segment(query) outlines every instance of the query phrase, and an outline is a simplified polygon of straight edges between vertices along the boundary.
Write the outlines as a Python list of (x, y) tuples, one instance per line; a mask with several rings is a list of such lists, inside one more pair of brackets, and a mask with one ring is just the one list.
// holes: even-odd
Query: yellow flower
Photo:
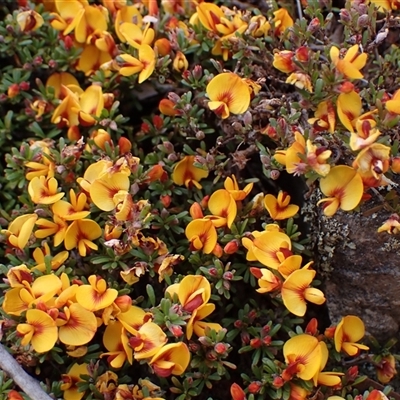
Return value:
[[(56, 322), (59, 327), (59, 338), (61, 342), (67, 345), (78, 346), (84, 345), (90, 342), (94, 336), (97, 330), (97, 319), (93, 312), (89, 311), (76, 302), (63, 308), (63, 313), (59, 314)], [(76, 292), (78, 292), (79, 286)]]
[[(45, 256), (51, 256), (49, 245), (45, 241), (43, 248), (37, 247), (33, 253), (33, 257), (37, 264), (31, 269), (38, 270), (42, 272), (46, 271)], [(69, 255), (68, 251), (63, 251), (58, 253), (50, 259), (51, 270), (56, 270), (66, 261)]]
[(54, 295), (59, 292), (62, 286), (61, 280), (55, 275), (44, 275), (35, 279), (31, 286), (28, 281), (22, 281), (23, 286), (16, 287), (6, 292), (4, 301), (2, 307), (4, 311), (8, 314), (19, 316), (24, 311), (39, 303), (45, 304), (52, 301)]
[(213, 223), (215, 227), (219, 227), (227, 225), (229, 229), (230, 228), (237, 215), (237, 207), (236, 203), (234, 199), (227, 190), (223, 189), (219, 189), (212, 194), (209, 199), (208, 203), (208, 207), (213, 216), (203, 217), (206, 219), (210, 219)]
[(70, 203), (64, 200), (61, 200), (53, 204), (52, 208), (52, 212), (67, 221), (71, 221), (79, 219), (83, 219), (87, 217), (90, 213), (90, 211), (86, 210), (87, 206), (87, 198), (86, 194), (82, 193), (76, 194), (73, 189), (70, 189), (69, 195), (70, 199)]
[(45, 83), (46, 88), (51, 87), (54, 89), (54, 94), (55, 98), (60, 98), (61, 89), (62, 85), (67, 86), (67, 87), (70, 85), (79, 86), (79, 83), (75, 77), (71, 74), (67, 72), (55, 72), (47, 79), (46, 84)]
[(38, 214), (32, 213), (34, 214), (27, 214), (19, 216), (15, 220), (11, 222), (7, 229), (1, 230), (1, 233), (6, 235), (9, 243), (14, 247), (24, 250), (32, 233), (33, 229), (38, 218)]
[(273, 66), (280, 71), (288, 74), (293, 72), (296, 70), (296, 66), (293, 61), (294, 55), (296, 54), (292, 51), (288, 50), (285, 50), (274, 53), (274, 57)]
[(339, 119), (345, 128), (350, 132), (354, 132), (354, 125), (356, 118), (360, 116), (362, 109), (362, 105), (361, 98), (358, 93), (353, 90), (345, 93), (340, 94), (337, 99), (337, 111)]
[(362, 149), (372, 144), (377, 140), (381, 133), (376, 127), (376, 122), (372, 119), (356, 119), (356, 133), (351, 132), (350, 141), (349, 143), (350, 147), (353, 151), (357, 151)]
[(374, 143), (369, 146), (361, 150), (354, 161), (353, 166), (361, 176), (365, 186), (371, 187), (375, 187), (387, 184), (388, 182), (383, 174), (388, 171), (390, 162), (390, 156), (391, 148), (379, 143)]
[(174, 170), (172, 174), (172, 178), (173, 182), (177, 185), (184, 185), (189, 188), (193, 185), (200, 190), (202, 187), (199, 183), (200, 180), (207, 177), (209, 172), (208, 171), (194, 166), (195, 156), (191, 155), (185, 157), (175, 165)]
[(154, 71), (156, 62), (154, 50), (148, 45), (144, 44), (139, 47), (138, 54), (138, 59), (128, 54), (124, 54), (118, 55), (117, 59), (121, 59), (123, 61), (118, 63), (119, 65), (119, 74), (126, 76), (130, 76), (139, 73), (138, 82), (139, 84), (149, 78)]
[(26, 286), (24, 283), (25, 282), (29, 285), (32, 283), (33, 279), (30, 269), (24, 264), (21, 264), (21, 265), (13, 267), (10, 268), (7, 273), (7, 277), (8, 283), (12, 288), (16, 288), (18, 287), (22, 288)]
[(338, 372), (322, 372), (325, 367), (329, 357), (329, 352), (326, 343), (320, 340), (321, 354), (321, 364), (318, 372), (313, 377), (314, 386), (322, 385), (327, 386), (335, 386), (340, 385), (341, 381), (340, 375), (341, 377), (345, 374)]
[(288, 83), (294, 85), (300, 89), (304, 89), (311, 93), (313, 92), (313, 89), (310, 76), (307, 74), (300, 72), (294, 72), (286, 79), (286, 83)]
[(282, 220), (290, 218), (294, 216), (299, 210), (299, 206), (290, 203), (291, 198), (286, 192), (280, 191), (278, 194), (277, 198), (271, 194), (267, 194), (264, 199), (264, 205), (273, 220)]
[(140, 27), (142, 24), (142, 16), (138, 8), (134, 5), (125, 5), (117, 11), (115, 19), (115, 30), (118, 37), (121, 42), (126, 42), (126, 40), (120, 29), (123, 23), (132, 23), (132, 22)]
[(102, 6), (95, 6), (89, 5), (87, 1), (73, 0), (68, 1), (62, 0), (55, 0), (57, 10), (59, 14), (52, 13), (51, 15), (56, 18), (51, 23), (52, 27), (58, 30), (62, 30), (63, 35), (67, 35), (73, 31), (76, 41), (80, 43), (89, 43), (92, 35), (96, 30), (101, 31), (107, 31), (107, 24), (108, 12), (106, 8)]
[(117, 321), (111, 321), (107, 326), (103, 335), (103, 343), (108, 352), (101, 354), (101, 357), (108, 356), (107, 360), (112, 368), (119, 368), (123, 365), (126, 360), (132, 365), (133, 359), (133, 353), (132, 349), (129, 345), (129, 340), (124, 327), (121, 322)]
[(182, 73), (188, 69), (189, 65), (188, 61), (186, 57), (182, 52), (178, 51), (177, 52), (173, 61), (173, 69), (178, 72)]
[(107, 284), (105, 280), (95, 275), (91, 275), (88, 279), (90, 285), (83, 285), (79, 286), (76, 292), (76, 301), (83, 307), (87, 310), (92, 311), (97, 311), (105, 308), (111, 305), (118, 296), (118, 291), (115, 289), (107, 288)]
[(250, 104), (250, 94), (248, 86), (239, 76), (231, 72), (222, 73), (214, 77), (208, 84), (206, 88), (207, 95), (211, 99), (207, 106), (223, 119), (227, 118), (230, 113), (235, 114), (242, 114), (247, 110)]
[(187, 368), (189, 364), (190, 360), (190, 352), (186, 344), (182, 342), (178, 342), (165, 345), (156, 353), (150, 361), (149, 364), (153, 369), (156, 375), (160, 377), (165, 378), (171, 375), (175, 375), (179, 376), (183, 374)]
[(336, 118), (334, 108), (332, 103), (329, 99), (328, 101), (322, 101), (318, 106), (314, 114), (314, 118), (308, 119), (308, 123), (312, 125), (314, 129), (319, 132), (322, 131), (328, 131), (333, 134), (335, 129)]
[(392, 354), (388, 354), (390, 355), (385, 356), (381, 359), (376, 367), (377, 376), (380, 383), (385, 384), (389, 383), (397, 373), (396, 368), (396, 360)]
[(285, 360), (288, 365), (286, 369), (283, 371), (282, 376), (285, 381), (290, 380), (294, 375), (305, 381), (312, 379), (318, 371), (320, 367), (322, 358), (321, 351), (321, 347), (317, 338), (307, 334), (300, 334), (289, 339), (283, 346), (283, 352)]
[(160, 327), (156, 324), (152, 322), (148, 321), (141, 326), (135, 335), (130, 338), (129, 341), (130, 346), (134, 349), (134, 359), (139, 360), (145, 359), (151, 357), (156, 354), (167, 341), (168, 340), (166, 335)]
[(294, 22), (288, 12), (285, 8), (281, 8), (279, 9), (273, 13), (274, 15), (274, 19), (272, 20), (274, 28), (274, 34), (277, 36), (281, 36), (286, 30), (287, 29), (293, 26)]
[(388, 111), (395, 114), (400, 114), (400, 90), (397, 90), (393, 95), (393, 97), (389, 100), (385, 102), (385, 106)]
[(90, 45), (85, 45), (78, 61), (76, 68), (78, 71), (82, 71), (87, 77), (94, 73), (100, 69), (103, 69), (105, 72), (106, 77), (111, 73), (105, 68), (103, 67), (107, 65), (107, 63), (112, 62), (113, 59), (111, 55), (108, 51), (102, 51), (97, 47), (93, 44), (88, 44)]
[(83, 257), (85, 257), (88, 251), (88, 249), (97, 250), (98, 246), (92, 241), (98, 238), (102, 235), (102, 231), (99, 225), (95, 221), (88, 219), (74, 220), (71, 225), (67, 229), (65, 233), (64, 245), (67, 250), (70, 250), (74, 248), (78, 248), (79, 254)]
[(52, 204), (60, 200), (64, 196), (64, 192), (58, 192), (58, 181), (54, 178), (46, 178), (44, 175), (39, 177), (34, 177), (30, 182), (28, 186), (28, 192), (30, 196), (32, 201), (37, 204), (46, 204), (44, 205)]
[(284, 282), (281, 291), (282, 299), (285, 306), (292, 314), (299, 316), (304, 316), (307, 309), (306, 300), (318, 305), (323, 304), (326, 300), (322, 291), (315, 288), (309, 287), (315, 277), (316, 271), (309, 269), (303, 269), (305, 268), (292, 272)]
[[(300, 132), (296, 131), (294, 135), (295, 136), (295, 140), (291, 145), (285, 152), (283, 157), (278, 154), (278, 159), (277, 157), (278, 162), (283, 162), (286, 167), (286, 171), (290, 174), (299, 174), (302, 170), (300, 166), (303, 162), (303, 159), (298, 155), (305, 155), (306, 151), (306, 143), (304, 137)], [(275, 154), (275, 159), (277, 156), (277, 154)]]
[(18, 324), (16, 328), (18, 335), (22, 337), (21, 344), (22, 346), (26, 346), (30, 343), (35, 351), (39, 353), (43, 353), (52, 349), (57, 341), (58, 335), (56, 323), (46, 312), (39, 310), (28, 310), (26, 314), (26, 319), (27, 323)]
[(277, 269), (287, 256), (292, 255), (290, 251), (291, 247), (291, 242), (289, 237), (284, 233), (276, 231), (265, 231), (261, 233), (257, 232), (253, 232), (254, 239), (246, 238), (247, 237), (242, 238), (242, 245), (248, 250), (246, 260), (251, 261), (257, 261), (270, 268)]
[(363, 322), (359, 317), (350, 315), (342, 318), (342, 319), (336, 327), (334, 337), (335, 348), (337, 352), (343, 351), (350, 356), (354, 356), (358, 354), (360, 350), (367, 350), (370, 348), (357, 342), (363, 338), (365, 332), (365, 328)]
[(191, 247), (195, 250), (201, 250), (202, 248), (204, 254), (210, 254), (214, 249), (217, 243), (217, 234), (216, 229), (211, 220), (202, 218), (204, 219), (197, 219), (190, 222), (187, 226), (185, 230), (185, 234), (187, 238), (191, 243)]
[(332, 168), (326, 177), (320, 180), (320, 189), (325, 196), (330, 196), (327, 198), (321, 199), (317, 204), (325, 203), (323, 206), (323, 211), (326, 216), (333, 216), (339, 208), (345, 211), (350, 211), (357, 207), (362, 198), (364, 187), (362, 179), (359, 173), (354, 169), (348, 166), (340, 165)]
[(89, 373), (88, 368), (88, 364), (84, 363), (82, 364), (74, 363), (67, 374), (62, 374), (62, 382), (60, 389), (64, 392), (63, 396), (65, 400), (80, 400), (84, 396), (85, 392), (83, 391), (78, 391), (77, 383), (82, 382), (81, 375), (88, 375)]
[(28, 32), (35, 31), (41, 27), (43, 25), (44, 21), (42, 16), (35, 11), (34, 10), (31, 10), (27, 11), (23, 11), (18, 13), (17, 16), (17, 22), (22, 32)]
[(397, 214), (393, 214), (388, 218), (390, 219), (386, 220), (382, 226), (378, 228), (377, 233), (386, 231), (390, 234), (398, 234), (400, 231), (400, 218)]
[(203, 26), (208, 30), (213, 32), (218, 33), (217, 26), (220, 22), (221, 18), (224, 18), (224, 14), (220, 7), (215, 4), (206, 2), (203, 2), (198, 5), (196, 9), (198, 18)]
[(244, 189), (240, 189), (236, 179), (235, 175), (232, 175), (232, 177), (227, 177), (224, 182), (224, 187), (230, 194), (235, 201), (239, 201), (244, 200), (251, 191), (253, 188), (253, 183), (250, 183), (245, 186)]
[(367, 53), (358, 54), (359, 49), (359, 45), (357, 43), (347, 50), (345, 55), (342, 60), (340, 57), (340, 51), (338, 47), (332, 46), (330, 50), (330, 56), (333, 63), (336, 69), (347, 78), (352, 79), (361, 79), (364, 77), (360, 71), (365, 65), (367, 60)]
[(55, 214), (53, 216), (53, 221), (51, 221), (41, 218), (36, 221), (36, 225), (38, 229), (34, 233), (36, 238), (42, 239), (52, 235), (54, 235), (53, 242), (56, 247), (64, 241), (68, 226), (68, 223), (62, 218)]
[(139, 25), (129, 22), (123, 22), (119, 27), (119, 32), (130, 45), (135, 48), (139, 50), (142, 45), (151, 45), (154, 39), (155, 35), (154, 28), (153, 30), (148, 23), (142, 31), (141, 27)]
[(261, 287), (255, 291), (259, 293), (268, 293), (281, 288), (282, 281), (272, 272), (268, 269), (262, 268), (251, 267), (250, 270), (253, 275), (258, 279), (258, 285)]
[(61, 84), (61, 90), (60, 94), (63, 99), (54, 111), (51, 120), (52, 123), (56, 124), (60, 127), (66, 127), (78, 126), (79, 124), (78, 116), (77, 112), (72, 110), (80, 110), (80, 106), (79, 99), (76, 93), (72, 91), (67, 87)]
[(318, 174), (322, 176), (326, 176), (330, 170), (330, 165), (325, 161), (330, 157), (332, 152), (330, 150), (326, 150), (326, 148), (322, 146), (318, 147), (315, 145), (308, 139), (307, 142), (307, 163), (309, 167)]
[(215, 309), (215, 304), (204, 304), (198, 308), (193, 311), (191, 317), (187, 323), (186, 332), (186, 336), (189, 341), (192, 337), (193, 331), (198, 337), (205, 336), (205, 331), (207, 328), (215, 330), (217, 332), (222, 329), (221, 325), (217, 323), (209, 323), (202, 320), (212, 313)]
[(119, 198), (119, 194), (128, 194), (129, 187), (130, 185), (129, 178), (126, 174), (119, 172), (112, 174), (106, 174), (101, 177), (93, 182), (90, 187), (90, 196), (93, 203), (100, 209), (104, 211), (109, 211), (113, 210), (120, 201)]
[(94, 117), (100, 117), (101, 113), (104, 108), (104, 97), (101, 86), (95, 84), (91, 84), (84, 92), (79, 95), (79, 108), (74, 108), (72, 111), (77, 113), (78, 117), (79, 125), (84, 126), (90, 126), (94, 125), (96, 121)]
[(186, 275), (182, 280), (176, 287), (170, 286), (167, 291), (172, 296), (173, 292), (176, 290), (180, 304), (181, 304), (183, 309), (188, 312), (192, 312), (205, 304), (209, 301), (211, 294), (211, 289), (210, 284), (206, 278), (202, 276), (198, 275)]

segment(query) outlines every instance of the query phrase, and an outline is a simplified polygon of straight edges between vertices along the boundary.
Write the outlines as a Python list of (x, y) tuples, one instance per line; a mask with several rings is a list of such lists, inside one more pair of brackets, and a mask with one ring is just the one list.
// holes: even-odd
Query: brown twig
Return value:
[(0, 367), (20, 388), (23, 391), (33, 400), (53, 400), (42, 388), (37, 380), (36, 380), (25, 372), (23, 369), (1, 343), (0, 345)]

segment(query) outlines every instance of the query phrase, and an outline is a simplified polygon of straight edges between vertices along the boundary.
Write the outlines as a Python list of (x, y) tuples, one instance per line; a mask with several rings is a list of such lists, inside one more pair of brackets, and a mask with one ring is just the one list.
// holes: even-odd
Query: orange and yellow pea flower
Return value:
[(61, 378), (62, 382), (60, 389), (64, 392), (63, 394), (64, 400), (80, 400), (85, 395), (85, 391), (79, 391), (78, 388), (77, 383), (83, 381), (80, 375), (88, 375), (89, 373), (88, 368), (88, 364), (84, 363), (82, 364), (74, 363), (70, 369), (67, 374), (62, 374)]
[(384, 224), (379, 227), (377, 231), (378, 233), (383, 232), (387, 232), (390, 234), (396, 234), (400, 233), (400, 218), (398, 214), (392, 214), (389, 218), (389, 219), (384, 222)]
[(336, 386), (340, 385), (341, 381), (340, 377), (345, 374), (338, 372), (323, 372), (329, 358), (329, 351), (325, 342), (321, 341), (320, 340), (319, 344), (321, 348), (321, 364), (318, 372), (314, 375), (313, 379), (314, 385), (316, 387), (320, 385), (327, 386)]
[(67, 87), (70, 85), (79, 86), (79, 83), (75, 77), (71, 74), (67, 72), (54, 72), (47, 80), (45, 86), (46, 88), (51, 87), (53, 88), (54, 92), (54, 97), (56, 98), (60, 98), (60, 97), (62, 86), (66, 86)]
[(16, 286), (10, 290), (6, 291), (4, 301), (2, 307), (7, 314), (18, 316), (25, 311), (40, 303), (47, 304), (51, 304), (54, 296), (59, 292), (62, 287), (62, 283), (59, 277), (53, 274), (49, 275), (44, 275), (35, 279), (32, 284), (28, 281), (24, 280), (22, 282), (22, 286)]
[(311, 124), (316, 131), (327, 131), (331, 133), (334, 133), (336, 121), (335, 111), (332, 102), (329, 100), (325, 101), (322, 101), (318, 106), (314, 114), (314, 118), (308, 119), (308, 123)]
[(79, 219), (83, 219), (87, 217), (91, 212), (86, 209), (88, 208), (87, 201), (87, 197), (85, 193), (80, 193), (77, 195), (73, 189), (70, 189), (69, 196), (70, 202), (63, 200), (58, 201), (52, 205), (52, 212), (67, 221), (71, 221)]
[(345, 211), (350, 211), (357, 207), (362, 198), (364, 189), (363, 181), (360, 174), (355, 169), (345, 165), (340, 165), (332, 168), (329, 174), (324, 178), (320, 180), (320, 188), (323, 194), (329, 197), (320, 200), (317, 204), (323, 204), (323, 211), (326, 216), (333, 216), (339, 208)]
[(18, 336), (22, 337), (21, 343), (22, 347), (31, 344), (34, 350), (39, 353), (47, 352), (53, 348), (58, 338), (58, 332), (56, 324), (54, 320), (50, 315), (43, 311), (38, 309), (34, 310), (27, 310), (26, 317), (26, 323), (18, 324), (16, 329)]
[(372, 119), (358, 119), (356, 122), (356, 132), (351, 132), (350, 141), (349, 143), (350, 147), (353, 151), (357, 151), (362, 149), (372, 144), (377, 140), (381, 133), (376, 127), (376, 122)]
[(24, 33), (38, 30), (44, 23), (44, 19), (43, 18), (40, 14), (33, 10), (29, 10), (27, 11), (23, 11), (18, 13), (16, 19), (20, 29)]
[(212, 194), (209, 199), (208, 204), (208, 208), (212, 214), (211, 216), (205, 216), (204, 219), (210, 219), (213, 223), (215, 227), (227, 226), (230, 229), (236, 217), (237, 213), (237, 207), (236, 203), (234, 199), (228, 191), (224, 189), (219, 189)]
[(112, 368), (121, 368), (126, 360), (132, 365), (133, 359), (133, 351), (129, 343), (129, 339), (127, 335), (126, 331), (124, 327), (120, 321), (111, 321), (107, 326), (103, 335), (103, 343), (108, 352), (101, 354), (100, 358), (101, 357), (107, 356), (107, 360)]
[(291, 251), (291, 239), (285, 234), (278, 231), (266, 231), (262, 232), (252, 232), (253, 239), (246, 237), (242, 238), (242, 245), (248, 250), (246, 260), (251, 261), (257, 261), (266, 266), (273, 269), (277, 269), (284, 260), (290, 255), (292, 255)]
[(223, 119), (227, 118), (231, 114), (243, 114), (248, 108), (250, 104), (250, 94), (248, 86), (239, 76), (231, 72), (225, 72), (227, 73), (222, 73), (214, 77), (207, 85), (206, 90), (208, 96), (210, 100), (208, 104), (208, 107)]
[(32, 214), (28, 214), (22, 215), (16, 218), (9, 225), (7, 229), (1, 230), (1, 233), (6, 235), (8, 243), (12, 246), (23, 251), (26, 246), (33, 231), (35, 224), (38, 219), (38, 215), (34, 213)]
[(94, 336), (97, 330), (97, 319), (93, 312), (89, 311), (78, 303), (73, 303), (70, 305), (64, 307), (62, 312), (59, 313), (56, 322), (59, 329), (58, 337), (61, 342), (67, 345), (76, 346), (81, 346), (90, 342)]
[(397, 373), (396, 368), (396, 360), (392, 354), (390, 354), (383, 357), (382, 358), (376, 367), (377, 376), (380, 383), (385, 384), (389, 383)]
[(246, 185), (243, 189), (240, 189), (237, 181), (235, 175), (232, 175), (232, 177), (227, 177), (224, 182), (224, 188), (228, 191), (235, 201), (239, 201), (244, 200), (251, 191), (253, 188), (253, 183), (250, 183)]
[(359, 94), (353, 90), (346, 90), (347, 91), (341, 93), (337, 99), (337, 111), (339, 120), (348, 131), (354, 132), (354, 127), (356, 119), (360, 116), (362, 109), (362, 103), (361, 98)]
[(32, 273), (30, 269), (24, 264), (21, 264), (21, 265), (13, 267), (10, 268), (7, 273), (7, 277), (8, 283), (11, 287), (11, 288), (22, 287), (20, 288), (25, 287), (24, 281), (29, 285), (32, 283), (33, 279)]
[(95, 275), (91, 275), (88, 279), (89, 283), (88, 285), (83, 285), (79, 286), (76, 292), (76, 301), (82, 306), (86, 309), (90, 311), (97, 311), (105, 308), (111, 305), (118, 296), (118, 291), (115, 289), (107, 288), (107, 284), (105, 280)]
[(55, 203), (63, 198), (65, 192), (58, 192), (58, 181), (53, 177), (47, 179), (44, 175), (39, 177), (34, 177), (30, 182), (28, 186), (28, 192), (30, 196), (32, 201), (37, 204), (42, 204), (47, 205)]
[(130, 76), (135, 74), (139, 74), (138, 79), (139, 84), (146, 80), (151, 76), (154, 71), (156, 62), (155, 53), (153, 49), (147, 44), (144, 44), (139, 46), (138, 53), (138, 58), (133, 57), (129, 54), (121, 54), (117, 56), (118, 71), (120, 75), (126, 76)]
[(203, 219), (196, 219), (190, 222), (187, 226), (185, 230), (185, 234), (190, 243), (193, 250), (202, 250), (206, 254), (212, 253), (217, 244), (217, 239), (218, 237), (216, 229), (211, 219), (201, 218)]
[[(46, 267), (45, 256), (51, 256), (50, 247), (46, 241), (43, 246), (43, 249), (39, 247), (35, 248), (32, 255), (34, 259), (37, 264), (31, 269), (38, 270), (42, 272), (46, 272)], [(67, 260), (69, 255), (68, 251), (61, 251), (51, 258), (50, 265), (52, 270), (57, 270)]]
[(276, 11), (274, 11), (274, 18), (272, 21), (274, 29), (274, 34), (277, 36), (281, 36), (286, 30), (294, 25), (294, 22), (289, 13), (285, 8), (281, 8)]
[(287, 367), (283, 372), (282, 376), (285, 381), (291, 380), (293, 376), (296, 376), (304, 381), (311, 380), (318, 372), (320, 368), (322, 359), (322, 353), (320, 343), (317, 338), (307, 334), (301, 334), (291, 338), (287, 341), (285, 343), (283, 347), (283, 353)]
[(297, 214), (298, 210), (299, 210), (299, 206), (290, 203), (291, 198), (286, 192), (280, 191), (277, 197), (270, 194), (267, 194), (264, 199), (264, 205), (273, 220), (282, 220), (290, 218)]
[(71, 250), (78, 247), (79, 254), (84, 258), (90, 250), (97, 250), (98, 246), (92, 241), (102, 236), (102, 231), (100, 226), (94, 221), (89, 219), (74, 220), (68, 227), (65, 233), (64, 243), (66, 250)]
[(180, 186), (184, 185), (189, 188), (193, 185), (200, 190), (202, 187), (199, 182), (202, 179), (207, 177), (209, 173), (208, 171), (197, 167), (193, 165), (195, 161), (195, 156), (191, 155), (185, 157), (175, 165), (174, 170), (172, 174), (172, 179), (175, 184)]
[(133, 348), (134, 352), (134, 357), (136, 360), (140, 360), (152, 357), (162, 348), (168, 340), (166, 335), (160, 327), (156, 324), (150, 321), (148, 321), (141, 326), (137, 332), (129, 340), (129, 345)]
[(285, 306), (290, 312), (297, 316), (304, 316), (307, 308), (306, 300), (319, 305), (323, 304), (326, 300), (322, 291), (318, 289), (310, 287), (311, 284), (316, 274), (316, 271), (308, 268), (304, 268), (295, 271), (290, 274), (283, 283), (281, 291), (282, 299)]
[(149, 364), (153, 369), (157, 376), (165, 378), (171, 375), (182, 375), (188, 367), (190, 360), (190, 352), (187, 346), (184, 342), (175, 343), (167, 344), (160, 349), (153, 357), (150, 361)]
[(64, 241), (68, 226), (68, 223), (64, 219), (57, 215), (53, 213), (53, 221), (48, 220), (44, 218), (37, 219), (36, 223), (37, 229), (34, 233), (35, 237), (39, 239), (43, 239), (49, 236), (54, 235), (53, 242), (54, 246), (58, 246)]
[(359, 50), (359, 46), (357, 43), (347, 50), (344, 57), (340, 59), (340, 51), (338, 47), (332, 46), (330, 50), (330, 56), (333, 63), (336, 69), (344, 76), (349, 79), (361, 79), (364, 77), (360, 71), (365, 65), (367, 60), (367, 54), (365, 53), (358, 54)]
[(353, 166), (361, 176), (365, 186), (372, 187), (382, 186), (388, 184), (389, 182), (384, 175), (388, 170), (390, 163), (390, 157), (391, 147), (378, 143), (374, 143), (360, 151), (353, 163)]
[(360, 318), (352, 315), (349, 315), (342, 318), (342, 319), (336, 327), (334, 337), (334, 342), (336, 351), (339, 352), (343, 351), (350, 356), (354, 356), (358, 354), (362, 350), (367, 350), (370, 348), (357, 342), (363, 338), (365, 333), (365, 329), (364, 324)]
[(191, 317), (187, 323), (186, 332), (186, 336), (189, 341), (192, 337), (193, 331), (198, 337), (205, 336), (206, 328), (215, 330), (217, 332), (222, 329), (221, 325), (217, 323), (213, 323), (202, 321), (207, 317), (215, 310), (215, 304), (211, 304), (207, 303), (208, 304), (204, 304), (193, 311)]

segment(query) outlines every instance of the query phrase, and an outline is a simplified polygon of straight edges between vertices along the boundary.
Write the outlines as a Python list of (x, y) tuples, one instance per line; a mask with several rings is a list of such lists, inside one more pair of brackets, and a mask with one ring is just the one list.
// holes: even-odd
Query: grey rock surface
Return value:
[(345, 315), (358, 315), (364, 322), (368, 333), (383, 341), (393, 337), (400, 338), (400, 236), (390, 235), (386, 232), (378, 233), (377, 230), (391, 214), (383, 209), (373, 212), (375, 205), (368, 202), (360, 211), (351, 213), (339, 212), (331, 218), (325, 217), (320, 209), (313, 209), (316, 228), (313, 233), (314, 237), (315, 251), (317, 255), (316, 267), (321, 273), (324, 278), (324, 290), (327, 300), (327, 305), (332, 323), (336, 323)]

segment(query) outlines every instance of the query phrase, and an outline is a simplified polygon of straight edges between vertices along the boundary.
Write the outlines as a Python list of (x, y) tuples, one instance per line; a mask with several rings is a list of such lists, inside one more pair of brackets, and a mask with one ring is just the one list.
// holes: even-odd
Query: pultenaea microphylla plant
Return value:
[[(331, 1), (297, 1), (298, 9), (283, 2), (260, 2), (259, 9), (226, 2), (221, 5), (199, 0), (44, 0), (6, 1), (0, 12), (0, 56), (3, 60), (0, 81), (0, 147), (6, 162), (2, 167), (1, 218), (2, 262), (1, 339), (21, 365), (39, 380), (50, 395), (68, 400), (93, 399), (226, 399), (256, 399), (361, 398), (356, 385), (362, 381), (364, 364), (376, 367), (373, 376), (385, 385), (395, 377), (397, 355), (390, 352), (395, 342), (363, 344), (365, 325), (358, 316), (348, 314), (328, 327), (322, 305), (327, 301), (318, 281), (306, 234), (300, 231), (302, 212), (294, 191), (281, 187), (280, 175), (301, 177), (311, 190), (318, 186), (322, 196), (316, 204), (326, 216), (355, 210), (379, 189), (392, 188), (400, 169), (396, 130), (400, 115), (399, 91), (393, 91), (392, 74), (385, 72), (398, 67), (398, 48), (386, 49), (384, 65), (377, 50), (389, 25), (398, 18), (398, 1), (348, 1), (339, 13)], [(399, 234), (398, 197), (390, 190), (384, 201), (394, 214), (376, 230)], [(0, 395), (22, 399), (14, 383), (0, 375)], [(337, 39), (331, 37), (334, 13), (344, 35)], [(375, 390), (363, 394), (369, 400), (385, 398), (385, 393)]]

